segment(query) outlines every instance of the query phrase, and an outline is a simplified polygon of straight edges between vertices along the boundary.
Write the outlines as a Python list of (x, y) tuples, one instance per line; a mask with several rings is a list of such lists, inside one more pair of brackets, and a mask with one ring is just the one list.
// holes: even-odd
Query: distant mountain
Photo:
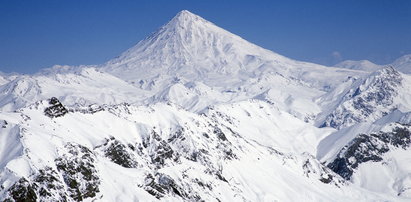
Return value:
[(405, 55), (399, 58), (392, 63), (392, 67), (393, 66), (400, 71), (407, 74), (411, 74), (411, 54), (409, 55)]
[[(206, 84), (220, 87), (237, 85), (247, 79), (259, 77), (263, 75), (275, 72), (289, 78), (296, 78), (307, 82), (319, 88), (323, 88), (345, 80), (347, 75), (354, 75), (359, 73), (347, 71), (331, 69), (317, 64), (295, 61), (268, 50), (259, 47), (239, 37), (188, 11), (184, 10), (177, 14), (172, 20), (148, 37), (116, 58), (103, 65), (102, 69), (125, 80), (129, 81), (146, 88), (154, 88), (150, 83), (154, 82), (157, 88), (161, 88), (175, 78), (181, 78), (200, 81)], [(333, 80), (322, 78), (317, 75), (327, 72)]]
[(60, 66), (56, 66), (50, 69), (46, 69), (39, 73), (34, 75), (20, 75), (6, 78), (10, 80), (0, 87), (0, 109), (3, 111), (14, 111), (20, 108), (26, 107), (38, 101), (50, 98), (55, 96), (71, 106), (77, 105), (86, 106), (92, 104), (115, 104), (123, 102), (135, 103), (141, 100), (145, 95), (143, 91), (112, 75), (105, 73), (98, 69), (91, 67), (82, 66), (78, 67)]
[(131, 83), (135, 86), (154, 93), (154, 96), (147, 102), (170, 101), (192, 111), (200, 111), (210, 105), (254, 98), (267, 100), (278, 105), (282, 109), (304, 120), (310, 120), (322, 110), (314, 101), (316, 97), (346, 81), (348, 77), (362, 77), (368, 73), (341, 69), (330, 68), (316, 64), (296, 61), (257, 46), (241, 38), (188, 11), (181, 11), (173, 19), (147, 38), (143, 40), (116, 58), (104, 64), (101, 68), (105, 71)]
[(355, 60), (347, 60), (339, 63), (333, 66), (337, 67), (349, 69), (365, 71), (370, 72), (376, 71), (384, 67), (385, 66), (391, 66), (395, 68), (399, 71), (406, 74), (411, 74), (411, 54), (409, 55), (405, 55), (395, 60), (393, 63), (385, 65), (378, 65), (371, 62), (367, 60), (353, 61)]
[(382, 68), (382, 65), (378, 65), (371, 62), (367, 60), (354, 61), (352, 60), (346, 60), (335, 65), (335, 67), (337, 67), (349, 69), (365, 71), (370, 72), (376, 71)]
[(331, 67), (293, 60), (255, 45), (188, 11), (184, 10), (155, 32), (119, 56), (101, 65), (83, 66), (54, 66), (32, 75), (0, 74), (0, 201), (411, 201), (410, 169), (411, 117), (411, 76), (407, 74), (411, 57), (405, 55), (390, 66), (380, 66), (367, 61), (347, 61)]
[(343, 97), (332, 113), (327, 116), (322, 126), (329, 126), (339, 129), (359, 123), (370, 121), (374, 121), (390, 113), (395, 110), (399, 109), (406, 112), (411, 110), (411, 106), (409, 101), (411, 98), (410, 84), (411, 86), (411, 76), (401, 73), (392, 67), (387, 67), (375, 72), (366, 79), (355, 83), (347, 93)]

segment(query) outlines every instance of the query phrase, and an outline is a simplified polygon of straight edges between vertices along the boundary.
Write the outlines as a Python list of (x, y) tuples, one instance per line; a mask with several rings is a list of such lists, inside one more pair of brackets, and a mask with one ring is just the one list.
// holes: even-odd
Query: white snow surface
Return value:
[[(403, 73), (365, 61), (347, 61), (331, 67), (293, 60), (255, 45), (184, 9), (158, 30), (119, 56), (104, 64), (92, 66), (54, 66), (32, 75), (0, 74), (0, 200), (9, 199), (16, 184), (24, 178), (35, 184), (36, 177), (47, 169), (54, 171), (61, 191), (52, 189), (52, 195), (41, 199), (52, 201), (61, 196), (74, 193), (68, 180), (70, 176), (57, 164), (66, 157), (75, 165), (79, 152), (88, 152), (92, 171), (98, 178), (98, 190), (94, 196), (82, 198), (86, 201), (216, 201), (410, 201), (411, 191), (409, 148), (391, 150), (382, 156), (383, 162), (366, 162), (358, 166), (350, 180), (344, 179), (327, 167), (344, 147), (359, 135), (391, 129), (393, 123), (406, 125), (411, 123), (411, 84), (409, 55), (396, 60), (392, 66)], [(113, 142), (123, 145), (126, 152), (119, 155), (133, 162), (125, 166), (114, 160), (108, 150)], [(56, 97), (69, 112), (57, 117), (47, 116), (45, 111), (52, 107), (51, 97)], [(80, 189), (84, 191), (89, 180), (81, 180), (82, 173), (75, 173)], [(157, 186), (166, 184), (169, 188), (166, 192)], [(74, 196), (67, 196), (69, 201), (75, 201)], [(366, 107), (358, 108), (358, 100)], [(75, 152), (71, 148), (84, 148)], [(385, 78), (396, 78), (392, 82)]]
[[(252, 100), (233, 105), (220, 106), (200, 115), (180, 109), (172, 105), (160, 104), (138, 107), (123, 105), (110, 107), (105, 110), (91, 114), (78, 112), (73, 112), (55, 119), (44, 116), (43, 111), (48, 102), (41, 102), (17, 112), (5, 115), (1, 118), (8, 117), (8, 125), (1, 130), (2, 138), (17, 152), (12, 152), (13, 159), (8, 161), (4, 167), (0, 179), (7, 189), (17, 177), (29, 177), (45, 166), (55, 168), (55, 159), (65, 153), (62, 148), (68, 143), (82, 145), (97, 153), (96, 164), (101, 183), (100, 191), (97, 195), (100, 201), (127, 200), (151, 201), (157, 200), (137, 185), (144, 184), (144, 176), (153, 170), (142, 158), (139, 162), (140, 168), (124, 168), (112, 162), (98, 152), (97, 148), (112, 136), (122, 143), (139, 144), (154, 130), (164, 139), (168, 139), (175, 131), (184, 127), (186, 140), (172, 146), (176, 151), (189, 153), (204, 148), (212, 160), (209, 164), (202, 164), (198, 162), (181, 159), (182, 163), (167, 162), (167, 166), (157, 170), (183, 182), (188, 181), (181, 175), (184, 173), (208, 183), (216, 190), (210, 193), (200, 188), (193, 188), (202, 198), (208, 201), (220, 200), (225, 201), (241, 200), (260, 201), (274, 200), (283, 201), (308, 200), (313, 201), (328, 201), (336, 199), (340, 201), (387, 199), (394, 199), (390, 196), (378, 194), (348, 183), (336, 185), (323, 183), (319, 181), (314, 170), (305, 170), (304, 165), (317, 166), (321, 165), (315, 158), (301, 151), (315, 152), (313, 146), (322, 138), (322, 134), (316, 135), (320, 130), (287, 114), (282, 114), (274, 107), (264, 102)], [(202, 134), (208, 132), (213, 121), (222, 127), (233, 153), (237, 158), (230, 160), (219, 157), (219, 150), (213, 146), (213, 134), (207, 139)], [(219, 166), (227, 183), (204, 173), (205, 166), (213, 167), (214, 163)], [(15, 130), (15, 124), (20, 125), (20, 131), (4, 134), (4, 130)], [(171, 196), (166, 196), (161, 200), (182, 200)], [(269, 129), (263, 121), (274, 124)], [(256, 117), (257, 122), (249, 121)], [(296, 144), (287, 146), (290, 141)]]
[(382, 66), (380, 65), (375, 64), (367, 60), (353, 61), (355, 60), (346, 60), (344, 61), (339, 63), (335, 65), (337, 67), (351, 69), (356, 70), (360, 70), (370, 72), (376, 71), (382, 68)]
[(405, 55), (399, 58), (392, 63), (393, 66), (400, 71), (407, 74), (411, 74), (411, 54), (407, 55)]
[(411, 54), (409, 54), (400, 57), (390, 64), (381, 65), (370, 62), (372, 61), (365, 60), (361, 60), (357, 61), (353, 60), (346, 60), (339, 63), (333, 66), (337, 67), (349, 69), (365, 71), (369, 72), (373, 72), (378, 70), (384, 67), (385, 66), (391, 66), (395, 68), (399, 71), (406, 74), (410, 74), (411, 72)]

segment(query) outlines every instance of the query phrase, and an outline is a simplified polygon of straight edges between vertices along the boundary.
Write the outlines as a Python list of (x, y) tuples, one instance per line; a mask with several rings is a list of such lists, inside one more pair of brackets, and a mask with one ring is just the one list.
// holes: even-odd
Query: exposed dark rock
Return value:
[(5, 201), (14, 201), (12, 200), (19, 202), (36, 202), (38, 198), (37, 194), (36, 193), (36, 186), (31, 184), (27, 179), (23, 178), (20, 179), (20, 180), (11, 186), (8, 190), (9, 196)]
[(306, 159), (303, 163), (302, 167), (306, 176), (312, 178), (316, 178), (320, 181), (326, 184), (332, 184), (338, 187), (344, 184), (344, 179), (337, 175), (330, 169), (323, 165), (319, 162), (316, 160), (314, 156), (307, 154), (303, 154), (307, 157)]
[(227, 141), (227, 139), (225, 135), (220, 128), (216, 127), (215, 126), (213, 132), (217, 137), (217, 138), (223, 141)]
[[(143, 147), (146, 148), (153, 164), (154, 164), (159, 168), (164, 166), (166, 159), (170, 159), (174, 161), (174, 162), (178, 162), (179, 156), (177, 153), (175, 153), (168, 142), (164, 140), (153, 130), (151, 134), (148, 138), (143, 141)], [(175, 137), (168, 140), (170, 141), (174, 141)]]
[(50, 167), (46, 167), (46, 168), (39, 171), (39, 173), (34, 179), (38, 192), (40, 200), (41, 201), (56, 201), (57, 199), (61, 201), (67, 201), (68, 196), (65, 192), (64, 186), (57, 172), (51, 168)]
[(205, 183), (200, 180), (201, 179), (196, 178), (192, 181), (197, 184), (204, 189), (208, 189), (208, 190), (212, 191), (213, 189), (212, 185), (209, 183)]
[(225, 182), (228, 182), (226, 178), (222, 176), (221, 172), (216, 172), (215, 175), (217, 178), (218, 179)]
[(209, 135), (206, 133), (202, 133), (202, 134), (204, 137), (209, 138)]
[(8, 189), (9, 197), (5, 201), (12, 201), (11, 198), (15, 201), (67, 201), (68, 197), (66, 193), (63, 185), (56, 171), (49, 167), (44, 168), (46, 169), (39, 170), (39, 173), (33, 176), (28, 180), (24, 177), (15, 183)]
[(173, 152), (172, 148), (163, 140), (159, 142), (159, 143), (156, 147), (156, 152), (151, 154), (150, 157), (151, 155), (152, 162), (158, 165), (164, 165), (165, 158), (166, 159), (171, 159), (173, 156), (174, 150)]
[(167, 141), (168, 143), (180, 141), (184, 141), (185, 139), (184, 135), (185, 129), (183, 128), (181, 128), (179, 129), (171, 135)]
[(204, 172), (207, 174), (214, 176), (215, 176), (216, 179), (226, 182), (228, 182), (224, 176), (222, 174), (222, 170), (221, 168), (217, 169), (215, 168), (207, 168)]
[(86, 107), (83, 106), (79, 106), (74, 108), (70, 108), (69, 111), (70, 112), (79, 112), (85, 114), (93, 114), (102, 111), (106, 110), (106, 105), (90, 105)]
[(158, 199), (160, 199), (165, 196), (168, 195), (179, 197), (185, 200), (194, 201), (200, 201), (201, 199), (199, 196), (188, 187), (184, 189), (175, 182), (170, 176), (160, 173), (156, 173), (154, 176), (150, 174), (146, 176), (144, 189), (149, 193), (154, 196)]
[(57, 168), (62, 175), (65, 183), (68, 187), (69, 194), (73, 199), (77, 201), (81, 201), (87, 198), (94, 198), (99, 191), (100, 180), (96, 169), (94, 164), (95, 160), (94, 154), (87, 148), (83, 146), (74, 144), (69, 144), (65, 146), (69, 153), (64, 155), (55, 160)]
[(135, 168), (139, 165), (138, 164), (134, 155), (134, 150), (135, 150), (134, 146), (130, 145), (127, 146), (123, 144), (119, 141), (113, 138), (111, 138), (106, 140), (104, 144), (97, 147), (95, 148), (99, 148), (102, 149), (106, 157), (110, 159), (113, 162), (124, 167), (129, 168)]
[(9, 123), (5, 120), (4, 121), (3, 119), (2, 128), (6, 128), (8, 124)]
[(402, 79), (400, 73), (391, 67), (387, 67), (381, 70), (380, 70), (372, 75), (367, 79), (354, 91), (350, 91), (344, 96), (344, 100), (332, 113), (328, 115), (321, 127), (327, 127), (327, 126), (339, 129), (345, 127), (350, 126), (356, 123), (367, 121), (369, 121), (371, 116), (372, 121), (377, 119), (395, 110), (394, 99), (398, 94), (397, 87), (401, 85)]
[(68, 113), (68, 111), (57, 98), (53, 97), (49, 100), (49, 103), (51, 105), (44, 110), (45, 115), (51, 118), (54, 118), (63, 116)]
[(378, 162), (383, 160), (382, 155), (387, 152), (392, 148), (408, 148), (410, 144), (410, 138), (411, 132), (405, 127), (395, 127), (392, 132), (381, 132), (369, 134), (361, 134), (353, 140), (340, 151), (336, 159), (332, 162), (327, 165), (327, 166), (345, 179), (349, 180), (351, 177), (355, 169), (362, 163), (370, 161)]

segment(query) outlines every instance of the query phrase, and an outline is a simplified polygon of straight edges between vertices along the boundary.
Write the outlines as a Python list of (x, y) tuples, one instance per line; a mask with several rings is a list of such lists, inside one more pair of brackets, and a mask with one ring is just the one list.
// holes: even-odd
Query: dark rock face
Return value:
[(214, 131), (213, 132), (217, 137), (219, 139), (222, 141), (227, 141), (227, 139), (225, 135), (220, 128), (216, 127), (214, 127)]
[(10, 197), (5, 200), (5, 201), (10, 202), (14, 200), (15, 201), (19, 201), (36, 202), (38, 198), (37, 194), (36, 193), (36, 189), (29, 181), (24, 178), (21, 178), (20, 180), (10, 187), (8, 191), (10, 196)]
[(15, 201), (67, 201), (68, 197), (65, 191), (64, 186), (61, 182), (59, 177), (56, 171), (49, 167), (39, 170), (39, 173), (31, 177), (30, 181), (24, 178), (22, 178), (11, 186), (8, 190), (9, 196), (5, 201), (12, 201), (11, 198)]
[(171, 147), (169, 143), (165, 140), (162, 139), (159, 134), (153, 130), (149, 137), (145, 140), (143, 141), (143, 145), (147, 150), (149, 155), (152, 162), (158, 168), (162, 168), (165, 164), (167, 159), (171, 159), (172, 161), (177, 162), (179, 161), (179, 154), (178, 156)]
[(49, 201), (57, 199), (61, 199), (61, 200), (65, 201), (69, 198), (65, 192), (64, 186), (60, 179), (60, 178), (57, 172), (51, 168), (50, 167), (46, 167), (45, 169), (39, 171), (39, 174), (34, 178), (34, 182), (36, 183), (38, 190), (38, 191), (41, 201)]
[(101, 148), (103, 151), (106, 157), (110, 159), (113, 162), (124, 167), (129, 168), (135, 168), (139, 165), (138, 164), (134, 155), (135, 151), (135, 147), (131, 145), (127, 145), (127, 146), (123, 144), (119, 141), (113, 137), (109, 139), (102, 145), (95, 148)]
[(327, 165), (333, 171), (341, 176), (345, 179), (349, 180), (351, 177), (355, 169), (362, 163), (370, 161), (378, 162), (383, 160), (382, 155), (387, 152), (394, 148), (400, 148), (405, 149), (409, 147), (411, 134), (410, 130), (406, 127), (404, 127), (399, 124), (399, 127), (394, 128), (392, 132), (381, 132), (369, 134), (362, 134), (354, 139), (340, 151), (336, 159), (332, 162)]
[(49, 100), (49, 103), (51, 105), (44, 110), (45, 115), (51, 118), (54, 118), (63, 116), (68, 113), (68, 111), (57, 98), (53, 97)]
[(154, 176), (150, 174), (146, 176), (144, 189), (149, 193), (159, 199), (167, 195), (176, 196), (188, 201), (199, 201), (201, 200), (200, 196), (187, 187), (187, 189), (184, 189), (175, 182), (170, 176), (160, 173), (156, 173)]
[(40, 170), (35, 174), (27, 179), (23, 177), (16, 182), (7, 190), (8, 196), (5, 200), (8, 201), (76, 201), (82, 201), (87, 198), (95, 198), (99, 190), (100, 180), (94, 164), (95, 160), (95, 156), (90, 150), (83, 146), (74, 144), (68, 144), (64, 147), (67, 149), (67, 153), (55, 160), (57, 171), (50, 167), (46, 167)]
[(62, 175), (67, 186), (70, 197), (77, 201), (81, 201), (86, 198), (94, 198), (99, 191), (100, 180), (96, 169), (94, 164), (95, 160), (94, 154), (87, 148), (83, 146), (73, 144), (69, 144), (65, 146), (69, 153), (56, 159), (55, 161), (57, 168)]
[(106, 107), (106, 105), (99, 106), (101, 105), (90, 105), (86, 107), (82, 106), (79, 106), (72, 108), (69, 109), (69, 112), (79, 112), (85, 114), (91, 114), (98, 113), (98, 112), (106, 110), (107, 105)]
[(315, 159), (315, 157), (311, 155), (305, 154), (307, 157), (302, 166), (306, 177), (315, 178), (316, 178), (320, 181), (326, 184), (332, 184), (338, 187), (345, 184), (345, 180), (343, 179), (339, 176), (335, 174), (332, 170), (327, 167), (323, 165)]
[(393, 100), (398, 94), (397, 87), (401, 85), (402, 79), (400, 73), (391, 67), (386, 67), (364, 81), (355, 91), (351, 91), (344, 96), (344, 100), (332, 113), (328, 115), (321, 127), (327, 127), (327, 126), (339, 129), (344, 127), (353, 125), (353, 124), (369, 120), (371, 116), (373, 120), (375, 120), (391, 112), (397, 108), (393, 104)]

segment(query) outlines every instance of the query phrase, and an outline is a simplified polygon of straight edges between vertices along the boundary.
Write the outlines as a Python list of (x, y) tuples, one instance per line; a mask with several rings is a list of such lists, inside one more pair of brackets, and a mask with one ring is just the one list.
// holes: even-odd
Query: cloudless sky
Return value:
[(101, 64), (117, 56), (165, 24), (181, 10), (186, 9), (249, 41), (278, 53), (294, 59), (328, 65), (332, 65), (346, 59), (356, 60), (367, 59), (378, 64), (386, 64), (403, 55), (411, 53), (411, 0), (336, 0), (289, 1), (195, 0), (188, 1), (154, 0), (141, 1), (69, 0), (30, 0), (0, 0), (0, 71), (5, 72), (33, 73), (56, 64), (65, 65)]

